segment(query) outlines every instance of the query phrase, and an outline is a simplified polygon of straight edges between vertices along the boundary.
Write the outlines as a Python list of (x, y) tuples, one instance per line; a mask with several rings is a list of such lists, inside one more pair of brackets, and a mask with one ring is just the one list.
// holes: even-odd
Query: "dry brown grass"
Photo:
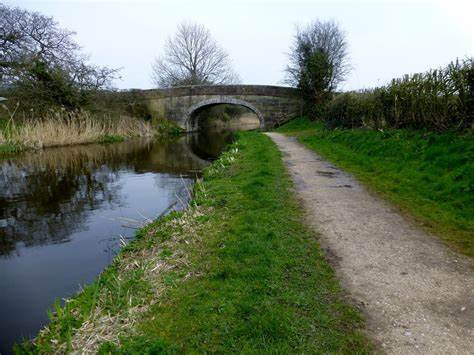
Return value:
[(150, 123), (144, 121), (136, 118), (122, 116), (118, 118), (105, 118), (97, 119), (86, 113), (77, 113), (79, 114), (69, 115), (56, 114), (40, 120), (26, 120), (20, 123), (10, 120), (6, 129), (0, 133), (0, 144), (10, 144), (23, 147), (36, 149), (46, 147), (71, 145), (76, 144), (85, 144), (100, 141), (107, 136), (118, 136), (123, 138), (153, 135), (153, 129)]

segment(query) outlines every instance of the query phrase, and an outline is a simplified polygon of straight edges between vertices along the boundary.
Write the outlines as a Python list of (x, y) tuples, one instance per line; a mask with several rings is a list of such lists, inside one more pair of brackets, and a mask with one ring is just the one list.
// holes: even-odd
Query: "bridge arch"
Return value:
[(256, 114), (259, 120), (260, 124), (260, 129), (265, 129), (265, 120), (263, 114), (255, 106), (250, 103), (246, 101), (230, 97), (219, 97), (201, 101), (193, 105), (188, 109), (186, 114), (185, 121), (187, 131), (194, 131), (198, 130), (198, 122), (194, 122), (193, 117), (197, 111), (207, 106), (212, 106), (216, 105), (225, 104), (237, 105), (245, 107), (249, 109)]

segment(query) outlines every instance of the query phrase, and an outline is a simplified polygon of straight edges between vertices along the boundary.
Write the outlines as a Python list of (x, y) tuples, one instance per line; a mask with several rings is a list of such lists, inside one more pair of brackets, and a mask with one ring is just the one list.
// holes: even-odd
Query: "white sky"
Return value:
[(352, 1), (286, 0), (224, 0), (216, 1), (204, 0), (134, 1), (130, 0), (112, 1), (75, 0), (67, 1), (2, 0), (6, 4), (37, 11), (55, 18), (61, 26), (78, 32), (76, 38), (93, 63), (122, 68), (122, 80), (115, 82), (118, 88), (150, 88), (152, 84), (150, 78), (151, 64), (163, 47), (164, 40), (175, 31), (176, 25), (185, 19), (204, 24), (211, 32), (220, 45), (226, 49), (232, 58), (234, 66), (244, 84), (281, 84), (287, 60), (287, 53), (297, 24), (305, 24), (314, 19), (335, 20), (346, 33), (353, 70), (342, 88), (346, 90), (364, 88), (383, 84), (392, 78), (408, 73), (418, 72), (443, 65), (457, 57), (474, 56), (474, 0), (452, 0), (372, 1), (356, 0)]

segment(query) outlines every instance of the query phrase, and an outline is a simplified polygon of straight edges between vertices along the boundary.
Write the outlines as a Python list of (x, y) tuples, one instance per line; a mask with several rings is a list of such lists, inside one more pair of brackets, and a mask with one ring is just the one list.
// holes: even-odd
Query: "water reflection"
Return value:
[[(195, 154), (194, 149), (201, 151), (199, 144), (189, 145), (190, 137), (183, 137), (172, 142), (161, 142), (145, 140), (130, 141), (111, 145), (92, 145), (50, 149), (39, 152), (30, 152), (0, 162), (0, 354), (10, 353), (13, 342), (25, 337), (32, 337), (47, 321), (46, 312), (55, 299), (69, 296), (78, 290), (79, 285), (91, 282), (111, 260), (120, 247), (119, 236), (131, 237), (134, 233), (135, 221), (139, 224), (144, 221), (144, 217), (152, 218), (162, 213), (172, 206), (178, 208), (187, 198), (187, 189), (201, 169), (207, 164), (208, 151), (205, 155)], [(213, 148), (212, 152), (219, 154), (218, 149)], [(199, 141), (203, 144), (210, 141), (206, 140)]]
[[(7, 256), (13, 253), (18, 254), (21, 249), (15, 246), (19, 243), (24, 246), (66, 242), (71, 234), (82, 227), (88, 212), (104, 208), (111, 209), (122, 207), (125, 202), (123, 198), (123, 181), (118, 177), (125, 172), (138, 174), (146, 172), (179, 174), (185, 177), (189, 177), (201, 169), (207, 162), (192, 153), (184, 138), (170, 144), (166, 144), (141, 140), (121, 143), (107, 146), (97, 145), (51, 149), (36, 153), (28, 153), (19, 158), (5, 161), (0, 164), (0, 250), (0, 256)], [(167, 186), (157, 186), (162, 189)]]
[(229, 144), (233, 141), (234, 137), (234, 131), (227, 129), (223, 130), (217, 129), (208, 129), (196, 134), (191, 134), (186, 137), (188, 145), (194, 154), (200, 158), (204, 160), (211, 160), (219, 155), (222, 150)]

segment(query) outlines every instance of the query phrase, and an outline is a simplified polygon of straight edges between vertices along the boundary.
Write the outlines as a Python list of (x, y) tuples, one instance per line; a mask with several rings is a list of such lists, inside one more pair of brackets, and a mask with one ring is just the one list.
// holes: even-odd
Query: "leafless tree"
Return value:
[(87, 63), (87, 57), (80, 52), (80, 46), (73, 40), (74, 32), (60, 28), (55, 20), (42, 14), (0, 4), (0, 83), (2, 87), (10, 86), (21, 80), (35, 80), (35, 71), (31, 68), (37, 68), (40, 63), (50, 71), (61, 71), (70, 83), (82, 89), (96, 89), (108, 86), (117, 74), (117, 69), (113, 69), (91, 65)]
[(228, 84), (238, 82), (238, 77), (233, 71), (228, 54), (220, 47), (212, 37), (209, 30), (202, 25), (187, 22), (179, 25), (174, 36), (167, 39), (164, 50), (164, 55), (156, 59), (152, 69), (152, 80), (159, 87), (168, 87), (186, 85), (215, 84)]

